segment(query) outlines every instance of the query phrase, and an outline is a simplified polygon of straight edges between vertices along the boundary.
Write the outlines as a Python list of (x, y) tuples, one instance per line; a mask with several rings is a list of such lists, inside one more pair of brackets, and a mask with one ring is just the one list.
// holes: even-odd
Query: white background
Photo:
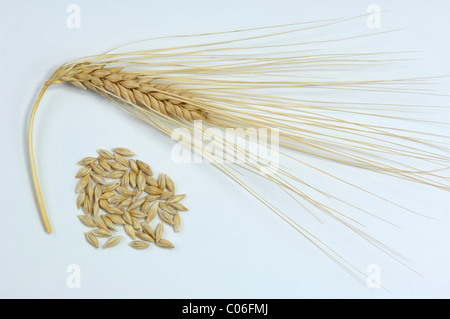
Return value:
[[(26, 129), (32, 104), (44, 82), (58, 65), (69, 59), (96, 53), (122, 43), (156, 36), (210, 32), (303, 21), (347, 17), (365, 13), (369, 1), (115, 1), (1, 1), (1, 37), (1, 83), (0, 128), (1, 132), (0, 199), (0, 297), (9, 298), (349, 298), (450, 298), (450, 221), (448, 192), (369, 175), (366, 187), (371, 186), (390, 198), (440, 220), (434, 221), (405, 213), (392, 206), (387, 214), (402, 228), (374, 226), (375, 233), (409, 259), (404, 262), (418, 272), (420, 276), (345, 232), (335, 232), (334, 224), (310, 223), (308, 229), (335, 247), (364, 273), (372, 263), (380, 266), (382, 283), (390, 293), (380, 289), (369, 289), (300, 236), (248, 194), (216, 169), (205, 164), (174, 164), (169, 156), (173, 145), (168, 138), (99, 96), (65, 85), (52, 86), (42, 100), (35, 122), (35, 151), (41, 186), (54, 233), (50, 235), (43, 231), (33, 193), (26, 148)], [(184, 203), (190, 209), (183, 217), (183, 229), (178, 235), (168, 230), (167, 237), (177, 246), (173, 251), (152, 247), (147, 251), (138, 251), (122, 245), (110, 250), (94, 250), (86, 242), (82, 233), (87, 230), (77, 219), (75, 184), (76, 162), (84, 156), (95, 155), (95, 149), (125, 146), (133, 150), (157, 172), (165, 172), (175, 181), (178, 191), (188, 195)], [(405, 49), (422, 50), (422, 61), (415, 64), (417, 71), (429, 74), (450, 74), (449, 18), (450, 3), (445, 1), (376, 1), (380, 8), (390, 10), (382, 15), (382, 28), (406, 27), (398, 37)], [(66, 26), (67, 8), (72, 2), (81, 8), (81, 28), (71, 29)], [(68, 268), (73, 263), (81, 269), (81, 288), (67, 287)], [(306, 213), (293, 203), (291, 208), (292, 216), (301, 222)], [(386, 208), (365, 202), (366, 206), (387, 215)], [(441, 134), (449, 135), (441, 126)], [(358, 171), (358, 178), (367, 176)], [(439, 119), (448, 122), (449, 117)]]

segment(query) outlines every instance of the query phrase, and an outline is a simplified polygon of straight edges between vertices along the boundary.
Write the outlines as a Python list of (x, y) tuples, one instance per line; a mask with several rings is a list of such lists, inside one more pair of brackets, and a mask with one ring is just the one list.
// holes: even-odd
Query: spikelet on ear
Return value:
[[(46, 231), (51, 232), (38, 184), (32, 146), (32, 125), (37, 105), (48, 86), (65, 82), (98, 93), (115, 102), (132, 114), (169, 135), (176, 128), (182, 128), (193, 134), (195, 121), (202, 121), (202, 132), (206, 138), (211, 135), (210, 128), (238, 128), (277, 129), (281, 155), (318, 174), (332, 175), (307, 164), (299, 156), (294, 158), (291, 151), (320, 157), (344, 164), (431, 186), (448, 191), (450, 187), (444, 171), (449, 165), (447, 141), (433, 132), (408, 130), (403, 124), (409, 120), (421, 122), (412, 115), (421, 105), (393, 103), (378, 103), (372, 100), (359, 102), (325, 99), (332, 92), (352, 92), (376, 94), (431, 94), (420, 86), (431, 78), (421, 77), (398, 77), (372, 78), (366, 70), (399, 60), (406, 60), (403, 56), (405, 52), (329, 52), (326, 47), (334, 43), (345, 43), (356, 38), (379, 35), (383, 32), (312, 41), (301, 41), (303, 33), (332, 28), (365, 16), (358, 16), (346, 19), (336, 19), (200, 35), (179, 36), (200, 43), (119, 53), (121, 47), (100, 54), (68, 62), (59, 67), (45, 84), (32, 110), (29, 129), (29, 151), (32, 174), (39, 206)], [(262, 158), (223, 139), (218, 142), (236, 161), (230, 164), (216, 161), (204, 152), (203, 146), (195, 146), (193, 151), (200, 154), (255, 197), (311, 242), (339, 262), (358, 274), (352, 266), (329, 247), (258, 193), (241, 178), (242, 172), (255, 174), (281, 188), (297, 200), (312, 204), (376, 246), (381, 246), (351, 221), (344, 221), (342, 213), (320, 202), (318, 198), (306, 194), (308, 189), (338, 201), (342, 201), (293, 175), (285, 168), (279, 167), (269, 175), (261, 173), (260, 167), (268, 163)], [(373, 120), (382, 117), (394, 122), (390, 127), (379, 125)], [(253, 156), (255, 161), (242, 163), (237, 160), (246, 156)], [(336, 182), (359, 187), (336, 177)], [(409, 116), (392, 115), (393, 110), (405, 113)], [(209, 36), (214, 36), (215, 41), (207, 41)], [(143, 43), (153, 43), (156, 39), (150, 39)], [(295, 41), (285, 39), (295, 35)]]

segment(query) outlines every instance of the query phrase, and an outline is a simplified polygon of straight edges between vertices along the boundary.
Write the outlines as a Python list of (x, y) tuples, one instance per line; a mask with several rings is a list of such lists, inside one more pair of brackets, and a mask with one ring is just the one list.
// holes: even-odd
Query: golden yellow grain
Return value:
[(122, 186), (118, 186), (116, 190), (119, 194), (126, 197), (130, 197), (135, 195), (135, 192), (127, 188)]
[(125, 232), (133, 239), (136, 239), (135, 229), (129, 224), (125, 224), (124, 227)]
[(146, 182), (143, 171), (141, 170), (139, 170), (139, 171), (136, 178), (136, 185), (139, 190), (143, 191), (145, 189), (146, 183)]
[(91, 216), (93, 212), (92, 209), (92, 202), (87, 198), (86, 198), (83, 204), (83, 209), (86, 215)]
[(147, 242), (154, 242), (154, 240), (151, 236), (146, 233), (140, 232), (136, 232), (136, 236), (140, 239)]
[(105, 177), (107, 176), (106, 172), (101, 165), (100, 165), (96, 163), (90, 163), (90, 166), (95, 173), (101, 176)]
[(171, 192), (175, 192), (175, 187), (173, 182), (166, 174), (165, 176), (165, 180), (166, 188)]
[(145, 249), (149, 247), (149, 244), (145, 242), (141, 241), (133, 241), (128, 244), (128, 245), (133, 248), (138, 249)]
[(165, 239), (160, 239), (162, 240), (156, 241), (156, 245), (159, 247), (164, 248), (174, 248), (174, 246), (169, 240)]
[(173, 217), (173, 224), (174, 230), (175, 232), (179, 232), (181, 225), (181, 219), (179, 214), (177, 212)]
[(77, 200), (77, 208), (79, 209), (84, 203), (86, 196), (86, 195), (85, 191), (83, 191), (78, 195)]
[(158, 187), (162, 190), (164, 190), (166, 187), (165, 177), (163, 173), (161, 173), (158, 177), (157, 181), (158, 185)]
[(108, 228), (106, 224), (103, 219), (99, 216), (96, 216), (94, 215), (93, 219), (95, 223), (100, 229), (104, 229), (104, 230), (108, 231)]
[(93, 221), (90, 217), (83, 215), (78, 215), (78, 217), (83, 224), (89, 227), (97, 227), (97, 225), (94, 220)]
[(127, 207), (127, 208), (133, 203), (133, 199), (129, 198), (129, 199), (123, 201), (118, 204), (121, 207)]
[(170, 203), (170, 205), (168, 206), (170, 206), (177, 210), (182, 211), (188, 211), (188, 210), (185, 206), (180, 203)]
[(156, 236), (151, 226), (146, 223), (142, 222), (141, 221), (141, 226), (142, 230), (154, 240), (156, 239)]
[(97, 216), (99, 211), (99, 202), (97, 201), (95, 201), (92, 206), (92, 212), (94, 216)]
[(132, 200), (134, 202), (138, 200), (142, 194), (143, 192), (143, 191), (136, 189), (134, 193), (134, 197), (133, 195)]
[(78, 172), (75, 177), (78, 178), (79, 178), (83, 177), (89, 173), (92, 169), (90, 166), (85, 166), (81, 168)]
[(107, 184), (106, 181), (103, 176), (100, 175), (96, 173), (92, 173), (92, 171), (89, 175), (91, 176), (92, 180), (100, 184), (105, 185)]
[(87, 240), (90, 244), (96, 248), (99, 248), (99, 244), (97, 238), (93, 234), (89, 232), (86, 232), (84, 233)]
[(120, 181), (116, 181), (109, 183), (107, 185), (106, 184), (103, 190), (104, 193), (112, 192), (113, 191), (120, 185)]
[(157, 214), (159, 209), (159, 203), (160, 202), (156, 201), (150, 207), (148, 211), (146, 222), (148, 223), (152, 221)]
[(101, 196), (102, 196), (103, 192), (101, 184), (96, 184), (94, 188), (94, 201), (99, 201)]
[(105, 216), (108, 217), (114, 224), (125, 225), (126, 223), (124, 219), (119, 215), (113, 214), (109, 214)]
[(160, 241), (164, 233), (164, 229), (163, 225), (160, 220), (157, 225), (155, 231), (155, 241), (158, 242)]
[(114, 224), (110, 218), (106, 215), (101, 215), (101, 217), (106, 225), (108, 229), (110, 229), (116, 231), (117, 231), (117, 230), (114, 225)]
[[(94, 188), (93, 184), (91, 180), (89, 180), (87, 185), (86, 188), (86, 194), (88, 199), (92, 201), (93, 199), (94, 192)], [(90, 176), (89, 174), (88, 176)]]
[(115, 192), (111, 191), (109, 192), (104, 192), (99, 198), (99, 200), (106, 200), (106, 201), (114, 196), (115, 196)]
[(131, 225), (132, 223), (131, 215), (130, 215), (128, 211), (124, 211), (124, 212), (122, 216), (122, 217), (125, 221), (126, 223)]
[(152, 186), (158, 187), (158, 183), (157, 182), (153, 177), (149, 175), (145, 175), (146, 183), (147, 185)]
[(123, 156), (116, 153), (117, 154), (114, 154), (115, 161), (126, 167), (130, 166), (129, 165), (129, 163), (128, 159), (127, 159)]
[(160, 195), (159, 199), (162, 200), (167, 200), (173, 197), (174, 193), (169, 191), (170, 192), (164, 192)]
[(119, 244), (123, 237), (121, 236), (115, 236), (107, 240), (103, 246), (104, 249), (112, 247), (117, 245), (118, 244)]
[(173, 225), (173, 220), (171, 215), (166, 211), (162, 209), (159, 209), (158, 212), (158, 216), (160, 219), (162, 221), (170, 225)]
[(170, 214), (171, 215), (173, 215), (177, 213), (176, 209), (175, 209), (169, 205), (165, 204), (167, 203), (161, 202), (160, 205), (161, 209), (166, 212)]
[(112, 197), (108, 199), (109, 204), (113, 205), (117, 205), (119, 204), (128, 198), (120, 194), (117, 194)]
[(183, 199), (184, 199), (186, 195), (184, 194), (179, 194), (181, 195), (176, 195), (170, 198), (165, 202), (168, 204), (170, 204), (178, 202)]
[(125, 171), (123, 170), (115, 170), (113, 171), (107, 175), (107, 178), (113, 179), (117, 179), (122, 177), (124, 175)]
[(118, 162), (113, 161), (109, 162), (109, 164), (114, 170), (123, 171), (128, 171), (128, 168), (125, 166), (119, 163), (119, 162)]
[(79, 193), (85, 189), (89, 182), (89, 173), (81, 178), (77, 184), (76, 191), (76, 193)]
[(89, 165), (91, 163), (96, 161), (98, 159), (94, 157), (86, 157), (84, 158), (78, 162), (77, 161), (77, 165), (84, 166)]
[(138, 165), (137, 164), (135, 160), (131, 159), (130, 158), (129, 162), (131, 170), (137, 175), (139, 171)]
[(147, 216), (148, 215), (143, 212), (144, 211), (138, 210), (130, 210), (129, 212), (132, 217), (139, 219), (146, 218)]
[(112, 206), (111, 206), (108, 211), (108, 212), (112, 214), (123, 215), (124, 212), (120, 208)]
[(145, 198), (141, 198), (137, 200), (132, 203), (128, 208), (129, 210), (133, 210), (141, 207), (145, 200)]
[(138, 218), (136, 218), (132, 216), (131, 217), (132, 225), (135, 230), (138, 231), (142, 231), (142, 229), (139, 221)]
[(128, 149), (129, 148), (120, 147), (119, 148), (115, 148), (114, 147), (113, 152), (119, 155), (127, 157), (131, 157), (135, 156), (135, 153)]
[(134, 188), (138, 187), (137, 186), (137, 175), (132, 169), (129, 173), (129, 177), (130, 185)]
[(102, 149), (98, 149), (100, 150), (97, 150), (98, 154), (101, 156), (106, 159), (114, 159), (114, 156), (110, 151)]
[(108, 237), (113, 235), (108, 231), (109, 230), (99, 228), (97, 229), (90, 231), (94, 236), (99, 237)]
[(159, 199), (160, 197), (160, 195), (148, 195), (144, 197), (146, 201), (147, 199), (150, 202), (152, 202)]
[(121, 176), (120, 184), (122, 187), (127, 188), (129, 185), (129, 174), (127, 170), (126, 173), (125, 171), (122, 177)]
[(137, 160), (136, 159), (136, 163), (140, 170), (144, 172), (146, 174), (150, 176), (154, 174), (153, 173), (150, 167), (147, 163)]
[(109, 172), (112, 169), (108, 162), (104, 157), (100, 156), (98, 157), (98, 161), (100, 165), (104, 170)]
[(144, 191), (149, 194), (152, 195), (160, 195), (162, 194), (162, 190), (160, 188), (153, 186), (151, 186), (147, 185), (146, 187), (145, 185)]

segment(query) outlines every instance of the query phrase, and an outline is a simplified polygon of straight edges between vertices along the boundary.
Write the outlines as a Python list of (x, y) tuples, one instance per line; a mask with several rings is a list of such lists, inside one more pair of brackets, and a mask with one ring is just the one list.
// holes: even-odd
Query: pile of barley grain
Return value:
[[(83, 209), (85, 214), (78, 216), (82, 223), (95, 229), (85, 233), (87, 241), (95, 247), (99, 247), (98, 237), (109, 237), (102, 247), (107, 248), (117, 245), (123, 237), (119, 235), (113, 237), (113, 232), (117, 232), (117, 226), (123, 226), (125, 233), (134, 240), (129, 243), (132, 248), (141, 249), (149, 248), (149, 243), (155, 243), (158, 247), (169, 248), (175, 247), (171, 242), (163, 238), (164, 230), (163, 223), (170, 225), (178, 233), (181, 223), (179, 212), (188, 210), (180, 202), (186, 195), (176, 195), (173, 181), (166, 174), (160, 174), (157, 179), (152, 178), (153, 173), (149, 165), (144, 162), (132, 159), (135, 154), (126, 148), (114, 148), (112, 152), (102, 149), (98, 151), (99, 157), (86, 157), (76, 164), (83, 166), (75, 177), (80, 178), (75, 191), (80, 194), (77, 199), (77, 207)], [(154, 230), (150, 224), (156, 218), (160, 218)]]

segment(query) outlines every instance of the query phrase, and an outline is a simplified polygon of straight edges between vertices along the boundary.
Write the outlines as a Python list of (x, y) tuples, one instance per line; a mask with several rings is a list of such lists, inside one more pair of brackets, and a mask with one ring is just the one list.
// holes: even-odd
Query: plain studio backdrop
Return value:
[[(322, 224), (313, 218), (294, 201), (287, 201), (268, 190), (264, 196), (271, 199), (298, 222), (336, 249), (367, 276), (377, 278), (386, 290), (362, 283), (306, 240), (244, 190), (216, 169), (207, 164), (175, 164), (170, 157), (173, 144), (168, 137), (130, 115), (106, 99), (66, 84), (50, 87), (40, 104), (35, 121), (35, 155), (43, 194), (54, 233), (50, 235), (44, 232), (35, 199), (30, 176), (27, 149), (27, 125), (32, 105), (41, 87), (56, 67), (68, 60), (100, 52), (120, 44), (152, 37), (212, 32), (361, 15), (374, 8), (382, 9), (376, 30), (370, 30), (364, 18), (354, 31), (358, 34), (402, 28), (399, 32), (374, 38), (373, 48), (387, 51), (409, 50), (418, 52), (419, 61), (410, 61), (407, 73), (421, 76), (450, 74), (449, 1), (443, 1), (326, 1), (125, 1), (1, 1), (0, 13), (1, 35), (2, 102), (0, 108), (1, 151), (0, 234), (0, 296), (4, 298), (334, 298), (434, 298), (450, 297), (450, 202), (448, 192), (364, 172), (321, 160), (307, 159), (390, 199), (434, 218), (429, 220), (367, 197), (355, 197), (350, 189), (324, 183), (317, 177), (316, 184), (336, 196), (349, 199), (392, 221), (398, 228), (367, 219), (372, 232), (403, 256), (394, 255), (403, 265), (344, 229), (331, 219)], [(95, 250), (86, 242), (83, 233), (87, 229), (77, 219), (75, 186), (76, 162), (86, 156), (93, 156), (98, 148), (111, 148), (119, 146), (128, 147), (152, 167), (155, 173), (166, 172), (174, 181), (178, 192), (188, 194), (183, 203), (190, 209), (182, 215), (183, 227), (178, 235), (169, 229), (166, 236), (176, 245), (174, 250), (159, 249), (153, 245), (148, 251), (133, 250), (124, 244), (108, 250)], [(449, 99), (418, 96), (419, 103), (449, 105)], [(448, 77), (434, 80), (443, 94), (450, 94)], [(295, 176), (315, 179), (311, 172), (294, 169)], [(433, 130), (448, 137), (448, 127), (440, 126)], [(448, 111), (442, 110), (438, 120), (449, 122)], [(331, 27), (325, 30), (330, 38), (341, 36)], [(400, 76), (393, 65), (391, 75)], [(335, 92), (341, 100), (346, 92)], [(340, 44), (329, 45), (335, 51)], [(166, 43), (176, 45), (174, 38)], [(355, 46), (355, 51), (368, 49)]]

